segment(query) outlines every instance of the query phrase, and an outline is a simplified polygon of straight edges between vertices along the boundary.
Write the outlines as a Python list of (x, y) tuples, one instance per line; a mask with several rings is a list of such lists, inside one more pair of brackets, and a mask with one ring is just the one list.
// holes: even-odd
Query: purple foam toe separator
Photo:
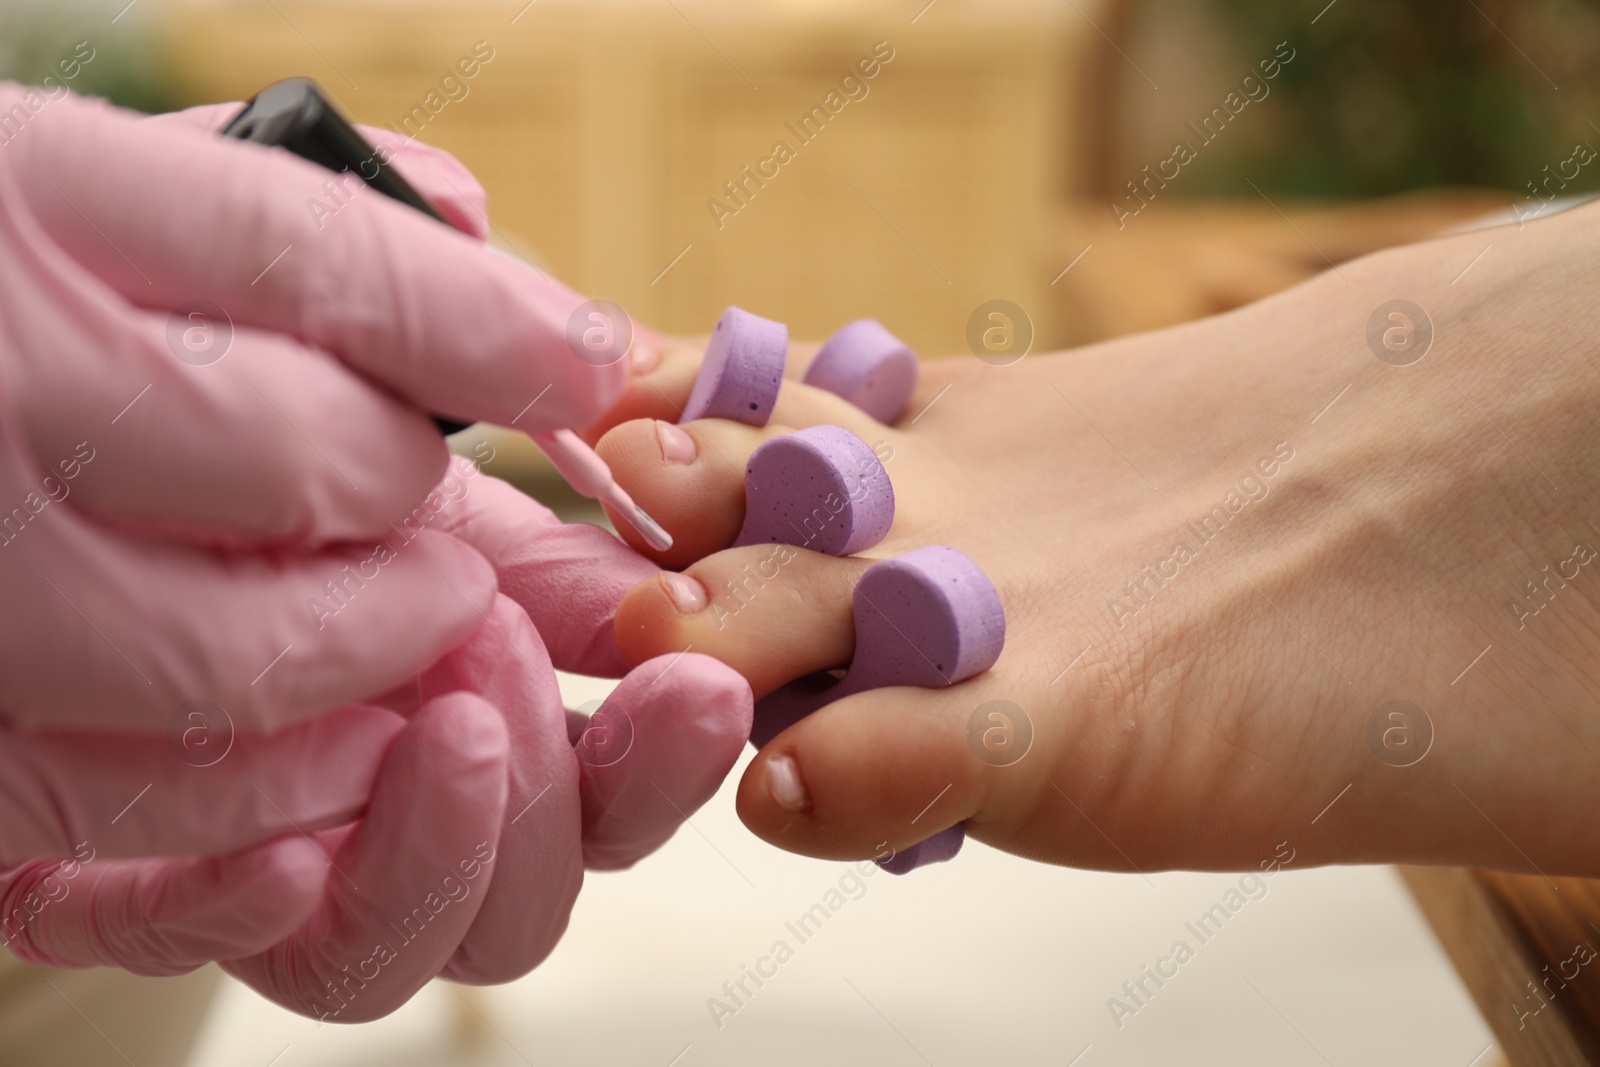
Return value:
[(964, 842), (964, 829), (962, 824), (956, 824), (920, 842), (877, 862), (882, 869), (897, 875), (905, 874), (920, 867), (953, 859), (959, 852)]
[[(806, 677), (757, 701), (751, 741), (761, 747), (799, 719), (838, 699), (873, 689), (896, 686), (942, 687), (957, 683), (992, 667), (1004, 646), (1005, 617), (997, 592), (978, 566), (962, 553), (948, 547), (930, 546), (872, 565), (857, 582), (853, 602), (856, 643), (854, 661), (840, 680), (825, 672)], [(965, 836), (958, 824), (879, 864), (893, 873), (904, 873), (916, 867), (953, 858)]]
[(917, 381), (919, 366), (917, 355), (876, 320), (864, 319), (849, 324), (837, 331), (825, 342), (805, 375), (805, 383), (834, 393), (884, 423), (893, 423), (904, 411)]
[(782, 380), (787, 356), (788, 331), (786, 326), (731, 306), (719, 318), (708, 345), (704, 360), (680, 419), (680, 424), (704, 418), (723, 418), (763, 427), (770, 419)]
[[(759, 748), (804, 716), (843, 697), (877, 688), (899, 686), (940, 687), (954, 684), (992, 667), (1004, 645), (1005, 617), (995, 587), (970, 559), (952, 548), (926, 547), (870, 566), (857, 583), (853, 602), (856, 642), (854, 661), (841, 679), (826, 671), (803, 678), (757, 702), (751, 739)], [(781, 543), (839, 556), (855, 554), (881, 542), (892, 525), (896, 501), (887, 473), (871, 447), (843, 426), (821, 425), (766, 442), (752, 453), (746, 469), (746, 518), (736, 545)], [(719, 319), (680, 422), (717, 417), (765, 427), (772, 414), (787, 357), (787, 327), (731, 306)], [(916, 355), (875, 320), (860, 320), (837, 331), (819, 352), (804, 381), (844, 398), (882, 422), (891, 423), (904, 411), (918, 376)], [(965, 838), (959, 823), (878, 863), (896, 875), (955, 857)]]
[(794, 545), (835, 556), (851, 555), (876, 545), (887, 535), (894, 517), (894, 494), (886, 471), (872, 448), (850, 431), (836, 425), (820, 425), (765, 442), (753, 452), (746, 466), (746, 509), (744, 523), (735, 547), (773, 542)]

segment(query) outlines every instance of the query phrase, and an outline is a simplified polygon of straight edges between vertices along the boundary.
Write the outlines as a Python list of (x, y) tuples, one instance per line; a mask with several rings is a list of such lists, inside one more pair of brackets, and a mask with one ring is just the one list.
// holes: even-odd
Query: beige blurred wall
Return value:
[[(670, 0), (402, 5), (190, 1), (164, 9), (169, 65), (184, 97), (194, 102), (242, 98), (281, 76), (313, 76), (361, 122), (398, 127), (479, 40), (494, 56), (422, 127), (419, 138), (457, 153), (486, 184), (496, 224), (514, 243), (583, 291), (619, 302), (640, 320), (681, 333), (705, 333), (729, 302), (789, 323), (797, 336), (820, 337), (855, 317), (876, 316), (929, 356), (965, 350), (966, 321), (980, 302), (1003, 297), (1030, 311), (1042, 345), (1059, 336), (1049, 303), (1055, 194), (1064, 187), (1078, 104), (1074, 77), (1083, 49), (1105, 45), (1089, 22), (1101, 4), (979, 1), (722, 3)], [(806, 144), (788, 127), (826, 96), (874, 48), (894, 57)], [(723, 184), (769, 156), (778, 140), (795, 152), (760, 189), (746, 179), (744, 205), (727, 196)], [(707, 202), (715, 196), (738, 212), (717, 220)]]

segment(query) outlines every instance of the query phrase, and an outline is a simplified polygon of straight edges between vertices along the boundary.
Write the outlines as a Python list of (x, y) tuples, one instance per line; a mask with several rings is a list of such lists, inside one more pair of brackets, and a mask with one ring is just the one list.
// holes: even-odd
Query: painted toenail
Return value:
[(703, 610), (708, 604), (708, 597), (705, 587), (696, 579), (689, 575), (672, 572), (663, 572), (661, 576), (662, 583), (669, 597), (677, 609), (684, 614), (692, 614)]
[(649, 374), (658, 367), (661, 361), (661, 354), (659, 350), (651, 345), (635, 343), (631, 355), (631, 367), (634, 374), (641, 376)]
[(658, 420), (655, 424), (658, 443), (664, 460), (669, 463), (682, 464), (692, 464), (697, 457), (697, 446), (694, 440), (688, 433), (677, 426)]
[(779, 806), (791, 812), (802, 812), (808, 805), (808, 798), (795, 761), (790, 756), (775, 756), (766, 762), (767, 783), (770, 795)]

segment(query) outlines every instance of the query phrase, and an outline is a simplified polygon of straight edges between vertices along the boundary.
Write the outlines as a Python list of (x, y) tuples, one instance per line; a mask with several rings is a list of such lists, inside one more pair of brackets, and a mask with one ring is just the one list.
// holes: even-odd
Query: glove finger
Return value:
[(447, 977), (473, 984), (499, 984), (527, 974), (552, 951), (564, 931), (582, 883), (581, 820), (577, 794), (578, 768), (567, 740), (565, 714), (549, 661), (526, 614), (510, 599), (500, 596), (483, 629), (421, 678), (423, 696), (454, 690), (472, 691), (503, 713), (510, 748), (507, 820), (499, 832), (494, 878), (485, 891), (477, 917), (443, 972)]
[(753, 700), (749, 685), (738, 673), (711, 657), (691, 653), (650, 659), (628, 674), (593, 717), (575, 747), (579, 762), (585, 863), (593, 869), (616, 869), (630, 866), (665, 843), (683, 823), (713, 795), (736, 762), (751, 731)]
[(212, 961), (259, 953), (297, 929), (320, 899), (328, 863), (310, 839), (287, 836), (237, 854), (168, 860), (75, 859), (64, 863), (34, 862), (0, 877), (0, 937), (18, 958), (46, 967), (112, 966), (146, 976), (180, 975)]
[[(537, 430), (584, 425), (600, 417), (621, 390), (628, 372), (623, 359), (599, 367), (578, 357), (566, 342), (566, 327), (583, 298), (507, 257), (491, 254), (478, 242), (387, 198), (359, 196), (329, 206), (324, 169), (280, 151), (140, 122), (113, 108), (68, 97), (54, 102), (7, 145), (7, 159), (32, 209), (52, 238), (123, 297), (143, 307), (171, 309), (197, 299), (218, 304), (235, 324), (280, 330), (327, 351), (424, 409), (465, 422), (482, 419)], [(22, 90), (0, 87), (0, 111)]]
[[(381, 545), (284, 560), (188, 553), (167, 544), (112, 538), (63, 503), (101, 453), (94, 441), (137, 449), (140, 438), (185, 437), (158, 425), (141, 427), (130, 442), (109, 439), (119, 418), (137, 407), (138, 394), (94, 436), (77, 440), (42, 477), (7, 382), (0, 382), (0, 488), (11, 509), (0, 513), (0, 572), (8, 596), (25, 597), (31, 610), (0, 615), (0, 638), (21, 668), (0, 673), (0, 709), (15, 722), (66, 725), (101, 722), (156, 729), (179, 704), (203, 697), (224, 705), (245, 728), (268, 729), (392, 687), (462, 640), (477, 626), (494, 588), (493, 574), (477, 554), (406, 519)], [(12, 301), (33, 292), (32, 282), (66, 291), (59, 273), (30, 277), (20, 250), (17, 259), (0, 255), (0, 343), (21, 346), (23, 323), (38, 321)], [(0, 166), (0, 242), (26, 247), (25, 216), (10, 212), (4, 192), (6, 169)], [(162, 477), (140, 477), (139, 487), (170, 481), (170, 452), (153, 451), (144, 457)], [(209, 441), (188, 438), (188, 447), (209, 461), (217, 454)], [(441, 457), (436, 437), (423, 442), (427, 456)], [(426, 431), (418, 417), (408, 414), (413, 434)], [(55, 353), (60, 338), (35, 338)], [(357, 625), (330, 626), (334, 614)], [(403, 486), (416, 475), (408, 472), (392, 484)], [(28, 359), (18, 363), (26, 387)]]
[(287, 833), (310, 832), (347, 823), (363, 812), (386, 752), (405, 724), (400, 716), (376, 707), (350, 706), (270, 736), (235, 732), (232, 723), (217, 708), (196, 707), (177, 716), (166, 737), (51, 731), (27, 734), (0, 729), (0, 867), (35, 859), (68, 857), (85, 848), (105, 858), (180, 856), (231, 852)]
[(481, 475), (469, 460), (459, 457), (453, 461), (452, 471), (472, 486), (457, 505), (441, 516), (437, 528), (462, 540), (487, 559), (497, 575), (500, 590), (526, 611), (557, 669), (599, 677), (620, 677), (627, 668), (617, 647), (613, 624), (618, 604), (633, 587), (660, 570), (600, 527), (560, 521), (550, 510), (499, 479)]
[(452, 692), (426, 703), (389, 751), (365, 818), (334, 850), (322, 901), (296, 932), (263, 953), (224, 962), (222, 968), (280, 1006), (323, 1021), (359, 1022), (374, 1020), (398, 1008), (439, 972), (473, 923), (494, 870), (496, 841), (506, 808), (507, 733), (499, 712), (472, 693)]
[[(385, 149), (398, 170), (419, 193), (436, 207), (455, 228), (480, 240), (487, 238), (487, 196), (478, 180), (459, 160), (444, 150), (381, 128), (358, 125), (360, 131), (374, 147)], [(184, 110), (147, 117), (145, 123), (180, 129), (188, 129), (215, 136), (242, 110), (243, 103), (231, 102), (196, 106)]]
[[(37, 225), (13, 203), (0, 203), (0, 239), (17, 251), (0, 262), (0, 303), (6, 311), (7, 375), (16, 415), (39, 462), (59, 487), (54, 495), (103, 520), (172, 537), (229, 545), (333, 542), (377, 538), (412, 508), (444, 473), (449, 454), (435, 427), (419, 411), (380, 390), (341, 362), (279, 334), (213, 321), (197, 310), (182, 318), (133, 308), (37, 235)], [(0, 194), (10, 183), (0, 170)]]
[(387, 152), (392, 165), (456, 229), (480, 241), (486, 240), (489, 232), (488, 200), (486, 191), (473, 173), (453, 155), (441, 149), (384, 129), (362, 125), (358, 127), (374, 147)]
[(153, 114), (142, 117), (141, 122), (150, 127), (188, 130), (216, 136), (246, 106), (239, 100), (197, 105), (175, 111)]
[[(283, 558), (196, 552), (151, 540), (112, 537), (66, 507), (52, 506), (33, 516), (23, 513), (16, 537), (0, 541), (0, 584), (30, 610), (0, 613), (0, 646), (7, 650), (8, 669), (0, 673), (0, 708), (14, 724), (47, 727), (106, 727), (127, 731), (161, 730), (178, 707), (201, 698), (222, 706), (239, 729), (268, 732), (393, 688), (465, 639), (478, 627), (495, 591), (495, 577), (482, 557), (452, 537), (403, 525), (387, 541)], [(0, 515), (0, 529), (10, 533), (10, 516)]]

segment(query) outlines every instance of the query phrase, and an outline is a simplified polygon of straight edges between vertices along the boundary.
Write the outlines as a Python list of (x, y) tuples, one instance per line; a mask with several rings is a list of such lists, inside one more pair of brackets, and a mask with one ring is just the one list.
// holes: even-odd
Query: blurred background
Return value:
[[(797, 336), (821, 338), (847, 320), (873, 314), (928, 355), (965, 351), (967, 315), (983, 300), (1008, 298), (1032, 316), (1039, 346), (1077, 344), (1227, 308), (1313, 269), (1531, 195), (1532, 187), (1556, 175), (1545, 196), (1594, 189), (1598, 169), (1570, 162), (1579, 143), (1600, 144), (1592, 118), (1600, 74), (1600, 4), (1576, 0), (1402, 0), (1375, 11), (1346, 0), (756, 0), (534, 0), (431, 3), (275, 0), (7, 0), (0, 10), (0, 75), (35, 80), (82, 39), (96, 51), (73, 86), (146, 111), (245, 97), (284, 75), (311, 75), (358, 120), (416, 135), (460, 156), (487, 186), (501, 237), (591, 295), (615, 300), (643, 322), (686, 334), (704, 333), (729, 302), (790, 323)], [(807, 143), (790, 130), (881, 40), (893, 58)], [(494, 57), (451, 92), (440, 81), (476, 45)], [(794, 151), (763, 188), (740, 173), (770, 157), (776, 140)], [(1173, 180), (1146, 183), (1182, 140), (1197, 152)], [(1119, 225), (1119, 207), (1139, 206), (1131, 182), (1150, 205)], [(1268, 80), (1260, 64), (1292, 54)], [(1216, 108), (1231, 122), (1203, 125)]]
[[(458, 155), (488, 188), (497, 242), (658, 329), (705, 334), (722, 308), (735, 303), (819, 339), (851, 319), (875, 316), (931, 358), (968, 352), (968, 317), (988, 300), (1012, 301), (1033, 321), (1035, 349), (1080, 344), (1234, 308), (1356, 255), (1599, 186), (1600, 2), (1546, 0), (988, 0), (473, 0), (450, 4), (288, 0), (5, 0), (0, 6), (0, 76), (35, 82), (84, 41), (94, 53), (71, 86), (147, 112), (247, 97), (279, 77), (310, 75), (356, 119), (418, 137)], [(1136, 1019), (1113, 1027), (1104, 1001), (1170, 940), (1174, 924), (1212, 904), (1231, 880), (1194, 874), (1135, 879), (1035, 868), (973, 846), (959, 863), (897, 883), (882, 876), (823, 946), (720, 1031), (702, 1003), (840, 874), (833, 867), (775, 854), (742, 833), (726, 792), (663, 853), (629, 876), (596, 878), (557, 957), (524, 983), (490, 992), (431, 991), (391, 1020), (358, 1029), (318, 1029), (230, 988), (193, 1062), (210, 1064), (435, 1063), (1079, 1063), (1434, 1063), (1464, 1067), (1489, 1048), (1488, 1034), (1398, 884), (1386, 871), (1287, 873), (1232, 937)], [(493, 470), (560, 504), (533, 451), (508, 445)]]
[[(354, 117), (452, 150), (489, 191), (496, 242), (659, 329), (700, 336), (728, 303), (789, 323), (795, 337), (821, 339), (847, 321), (872, 315), (930, 358), (970, 350), (969, 321), (985, 301), (1009, 300), (1031, 321), (1034, 350), (1081, 344), (1235, 308), (1365, 251), (1417, 239), (1489, 211), (1534, 210), (1546, 199), (1595, 189), (1600, 173), (1578, 149), (1600, 145), (1593, 104), (1600, 85), (1600, 5), (1582, 0), (1407, 0), (1373, 11), (1352, 0), (624, 0), (472, 0), (456, 3), (277, 0), (5, 0), (0, 7), (0, 76), (36, 80), (83, 40), (95, 51), (72, 86), (145, 111), (245, 98), (282, 76), (310, 75)], [(502, 439), (497, 473), (574, 507), (533, 449)], [(851, 91), (840, 82), (876, 50), (892, 57)], [(454, 73), (464, 58), (479, 62), (470, 80)]]

